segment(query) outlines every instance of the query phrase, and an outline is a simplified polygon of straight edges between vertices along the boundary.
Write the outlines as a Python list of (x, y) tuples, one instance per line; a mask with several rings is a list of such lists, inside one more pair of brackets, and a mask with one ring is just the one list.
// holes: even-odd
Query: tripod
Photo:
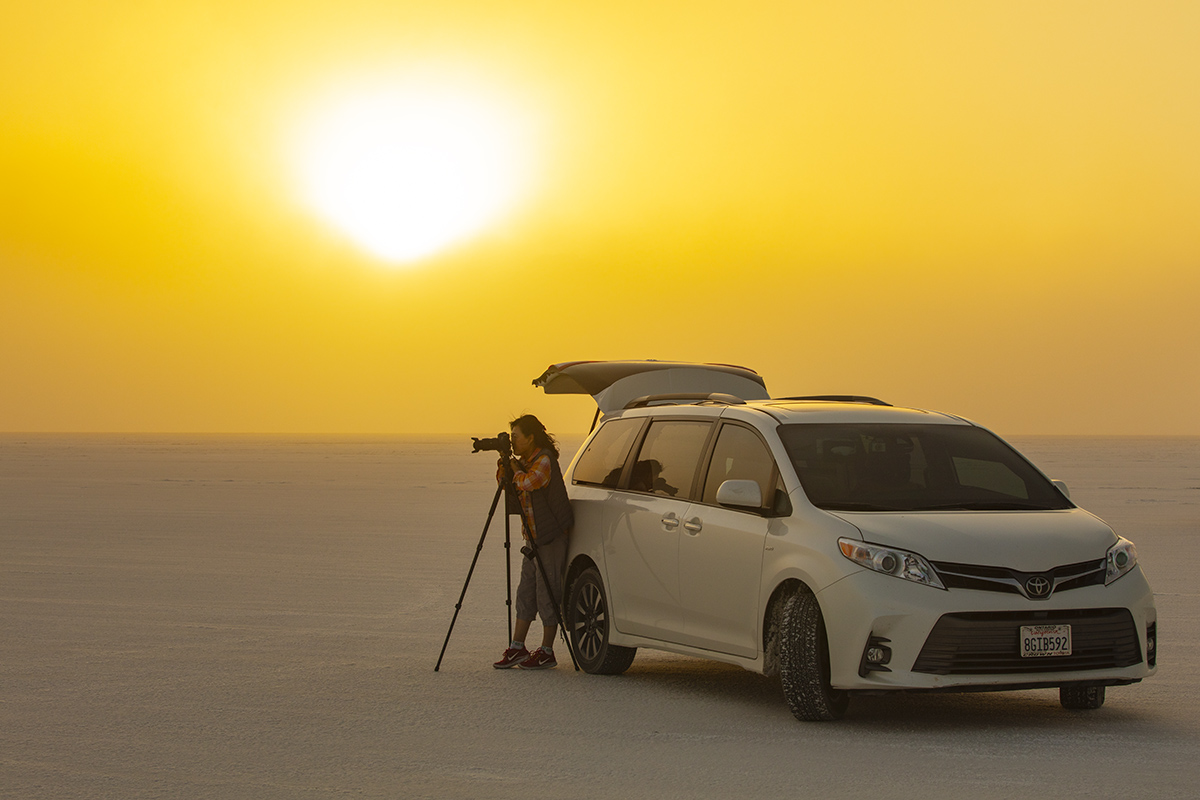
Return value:
[[(510, 521), (508, 509), (514, 507), (518, 509), (524, 530), (532, 529), (526, 520), (525, 511), (516, 497), (512, 481), (512, 472), (506, 461), (503, 478), (495, 493), (469, 569), (465, 580), (434, 671), (439, 671), (454, 626), (495, 512), (502, 495), (505, 497), (505, 551), (508, 618), (508, 635), (511, 642), (513, 632), (512, 613), (512, 591), (510, 549)], [(566, 621), (564, 611), (564, 599), (556, 596), (555, 585), (549, 578), (535, 540), (530, 539), (528, 546), (555, 607), (559, 623), (559, 632), (565, 642), (575, 670), (579, 670), (570, 639), (566, 632)]]

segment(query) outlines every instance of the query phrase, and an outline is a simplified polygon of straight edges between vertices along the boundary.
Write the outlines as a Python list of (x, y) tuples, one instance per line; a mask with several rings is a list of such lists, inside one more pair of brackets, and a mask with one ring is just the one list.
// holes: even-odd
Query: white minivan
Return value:
[(575, 513), (566, 578), (566, 623), (578, 664), (589, 673), (617, 674), (629, 668), (639, 646), (714, 659), (780, 678), (786, 701), (799, 720), (837, 720), (854, 694), (899, 691), (971, 691), (1058, 687), (1065, 708), (1098, 708), (1108, 687), (1135, 683), (1155, 672), (1156, 614), (1153, 597), (1131, 542), (1070, 501), (1065, 485), (1049, 479), (997, 435), (960, 417), (851, 396), (769, 398), (762, 378), (744, 367), (653, 362), (574, 362), (554, 365), (533, 382), (549, 393), (588, 393), (599, 404), (594, 428), (564, 474)]

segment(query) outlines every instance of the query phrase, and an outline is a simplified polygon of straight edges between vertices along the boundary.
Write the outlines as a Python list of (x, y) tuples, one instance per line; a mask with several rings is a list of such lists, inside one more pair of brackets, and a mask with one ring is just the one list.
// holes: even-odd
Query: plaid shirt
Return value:
[[(523, 513), (523, 521), (527, 527), (523, 532), (527, 537), (536, 540), (537, 536), (533, 510), (531, 492), (545, 487), (550, 483), (552, 476), (550, 456), (540, 449), (529, 466), (525, 466), (520, 459), (513, 459), (512, 463), (514, 475), (513, 482)], [(503, 468), (499, 468), (496, 479), (501, 480), (503, 475)]]

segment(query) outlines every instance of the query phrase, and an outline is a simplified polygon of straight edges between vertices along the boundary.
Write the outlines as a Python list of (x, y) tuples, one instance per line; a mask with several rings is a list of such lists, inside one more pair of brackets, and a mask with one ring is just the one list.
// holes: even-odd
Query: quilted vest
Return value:
[(573, 526), (574, 516), (559, 464), (552, 451), (543, 449), (534, 455), (532, 461), (544, 454), (549, 458), (552, 472), (550, 481), (545, 487), (530, 492), (538, 545), (547, 544), (569, 533)]

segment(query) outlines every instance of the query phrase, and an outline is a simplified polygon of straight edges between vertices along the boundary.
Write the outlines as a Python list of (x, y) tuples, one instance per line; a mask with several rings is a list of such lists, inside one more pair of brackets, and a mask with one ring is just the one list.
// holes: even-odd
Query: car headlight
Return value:
[(1119, 537), (1118, 542), (1109, 549), (1106, 556), (1106, 570), (1105, 585), (1110, 584), (1132, 570), (1137, 565), (1137, 554), (1133, 543), (1123, 537)]
[(945, 588), (931, 565), (921, 556), (905, 551), (862, 542), (850, 539), (840, 538), (838, 542), (843, 555), (854, 562), (873, 571), (941, 589)]

